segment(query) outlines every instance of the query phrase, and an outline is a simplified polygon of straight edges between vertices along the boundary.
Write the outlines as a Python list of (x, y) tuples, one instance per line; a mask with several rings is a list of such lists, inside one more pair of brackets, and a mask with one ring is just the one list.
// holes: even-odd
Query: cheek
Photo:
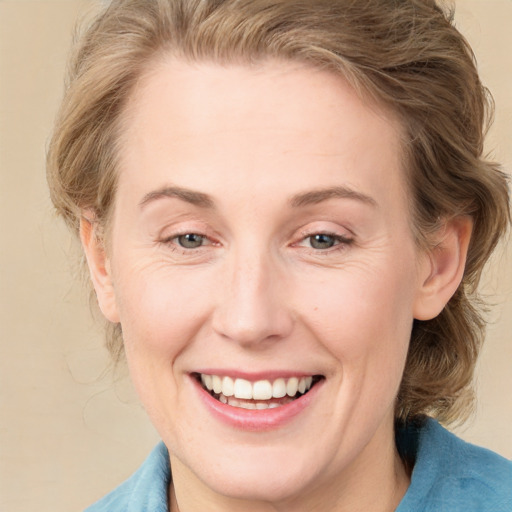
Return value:
[(116, 298), (127, 352), (135, 349), (139, 354), (143, 352), (166, 355), (167, 359), (182, 350), (194, 336), (204, 320), (208, 306), (206, 298), (208, 294), (205, 282), (199, 277), (192, 279), (184, 273), (144, 269), (130, 267), (118, 281), (119, 285), (116, 289)]
[(174, 273), (131, 267), (126, 266), (126, 271), (120, 275), (116, 292), (125, 348), (126, 357), (130, 375), (144, 408), (158, 430), (173, 428), (174, 422), (169, 420), (168, 409), (174, 410), (180, 406), (179, 383), (182, 366), (180, 355), (189, 348), (204, 322), (206, 305), (203, 295), (198, 293), (199, 284)]
[(303, 298), (302, 307), (310, 330), (315, 332), (332, 355), (346, 366), (359, 366), (376, 365), (401, 368), (407, 351), (412, 324), (412, 311), (413, 291), (409, 281), (401, 277), (400, 273), (382, 270), (352, 269), (353, 271), (340, 270), (332, 274), (329, 280), (304, 283), (296, 295)]

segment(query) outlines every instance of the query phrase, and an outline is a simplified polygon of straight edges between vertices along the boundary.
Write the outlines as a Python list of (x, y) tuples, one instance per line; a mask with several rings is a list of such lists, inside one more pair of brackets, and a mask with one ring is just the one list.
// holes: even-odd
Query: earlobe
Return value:
[(429, 320), (438, 316), (458, 288), (463, 277), (473, 224), (471, 218), (467, 216), (461, 216), (446, 221), (439, 232), (436, 245), (428, 254), (424, 254), (418, 291), (414, 306), (413, 316), (416, 320)]
[(86, 257), (91, 279), (95, 290), (99, 306), (104, 316), (111, 322), (118, 324), (119, 320), (111, 272), (110, 262), (106, 254), (103, 242), (96, 230), (94, 223), (91, 219), (92, 214), (87, 215), (82, 215), (80, 222), (80, 238)]

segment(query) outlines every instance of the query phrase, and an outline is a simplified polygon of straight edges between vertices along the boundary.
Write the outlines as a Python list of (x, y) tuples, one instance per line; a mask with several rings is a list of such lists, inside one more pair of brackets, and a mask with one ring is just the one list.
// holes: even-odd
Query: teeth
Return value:
[(240, 403), (239, 407), (247, 409), (256, 409), (256, 404), (253, 402), (240, 402)]
[(298, 391), (298, 382), (299, 382), (297, 378), (293, 377), (288, 380), (286, 388), (287, 394), (291, 397), (296, 395)]
[[(241, 399), (247, 399), (249, 400), (253, 398), (253, 388), (250, 382), (244, 379), (236, 379), (234, 385), (234, 397)], [(225, 379), (229, 379), (226, 376)]]
[(213, 375), (212, 377), (212, 381), (213, 391), (217, 394), (221, 393), (222, 389), (222, 381), (220, 377)]
[(276, 398), (281, 398), (285, 396), (286, 396), (286, 383), (285, 379), (281, 378), (279, 378), (273, 382), (272, 389), (272, 396)]
[(229, 397), (227, 400), (227, 404), (234, 407), (241, 407), (239, 400), (236, 399), (232, 397)]
[[(222, 380), (222, 385), (221, 392), (227, 397), (233, 396), (234, 394), (234, 384), (233, 380), (229, 377), (225, 376)], [(240, 398), (242, 397), (238, 397), (236, 398)]]
[(267, 380), (262, 381), (256, 381), (252, 387), (252, 392), (254, 400), (267, 400), (272, 398), (273, 394), (273, 385)]
[[(268, 380), (260, 380), (255, 382), (251, 382), (245, 379), (238, 378), (234, 380), (230, 377), (204, 374), (201, 374), (201, 382), (206, 389), (213, 392), (221, 397), (220, 400), (231, 405), (237, 402), (234, 406), (248, 408), (255, 408), (262, 409), (267, 407), (267, 404), (251, 404), (247, 407), (245, 402), (238, 402), (238, 400), (269, 400), (273, 398), (282, 398), (286, 396), (293, 397), (298, 393), (303, 394), (312, 387), (313, 377), (292, 377), (288, 379), (282, 378), (278, 378), (272, 382)], [(270, 403), (268, 407), (274, 407), (280, 404)]]
[(213, 383), (212, 381), (213, 379), (211, 375), (202, 374), (201, 376), (201, 380), (204, 386), (210, 391), (213, 389)]

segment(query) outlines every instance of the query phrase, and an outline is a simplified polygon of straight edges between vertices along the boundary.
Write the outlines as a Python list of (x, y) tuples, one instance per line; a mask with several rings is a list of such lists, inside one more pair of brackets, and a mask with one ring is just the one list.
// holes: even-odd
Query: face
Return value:
[(347, 482), (371, 471), (377, 461), (393, 452), (393, 411), (425, 269), (411, 233), (408, 197), (400, 156), (400, 127), (393, 117), (375, 106), (363, 103), (351, 88), (338, 77), (300, 65), (270, 62), (254, 67), (188, 64), (170, 59), (155, 65), (135, 90), (124, 117), (119, 178), (105, 278), (110, 285), (99, 292), (103, 312), (112, 321), (121, 321), (130, 372), (145, 408), (170, 451), (175, 480), (194, 481), (212, 493), (253, 500), (284, 500), (335, 481)]

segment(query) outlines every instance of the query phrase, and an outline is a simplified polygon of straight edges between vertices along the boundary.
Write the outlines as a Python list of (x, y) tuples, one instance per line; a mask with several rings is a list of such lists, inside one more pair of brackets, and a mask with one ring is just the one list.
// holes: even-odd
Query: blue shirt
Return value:
[[(486, 449), (474, 446), (461, 440), (446, 430), (434, 420), (428, 419), (425, 424), (418, 428), (410, 427), (400, 433), (397, 438), (399, 451), (407, 458), (415, 459), (410, 486), (395, 512), (512, 512), (512, 462)], [(85, 512), (168, 512), (167, 501), (167, 492), (171, 477), (168, 451), (163, 443), (159, 443), (136, 473), (112, 492), (94, 505), (88, 508)]]

